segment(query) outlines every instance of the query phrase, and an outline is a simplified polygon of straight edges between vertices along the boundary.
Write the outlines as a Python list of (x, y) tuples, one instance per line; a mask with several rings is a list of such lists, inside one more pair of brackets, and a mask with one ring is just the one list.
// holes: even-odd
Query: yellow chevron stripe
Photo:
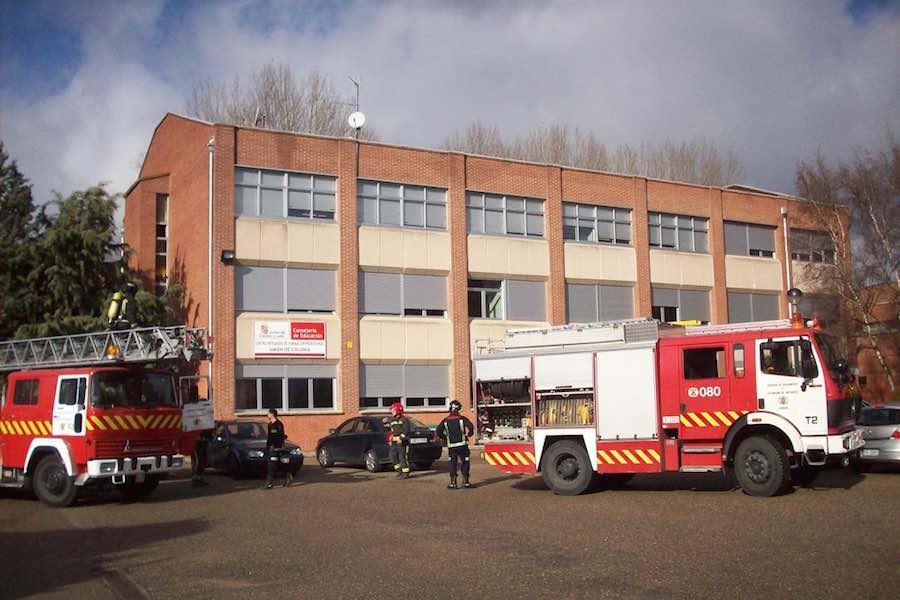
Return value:
[(615, 457), (617, 461), (621, 464), (627, 464), (625, 459), (621, 456), (618, 451), (613, 449), (614, 450), (610, 450), (610, 454)]
[(170, 416), (168, 420), (167, 428), (175, 428), (178, 417), (177, 415), (170, 415)]
[(518, 460), (519, 460), (522, 465), (526, 465), (530, 464), (526, 458), (519, 452), (518, 451), (514, 451), (513, 453)]
[(138, 415), (136, 417), (144, 429), (148, 428), (150, 422), (153, 418), (153, 415)]
[(174, 427), (179, 428), (181, 428), (182, 422), (182, 416), (180, 413), (175, 416), (175, 423)]
[(688, 428), (693, 427), (693, 425), (683, 414), (680, 417), (681, 424)]
[(740, 418), (740, 416), (737, 412), (733, 411), (728, 411), (728, 415), (730, 416), (732, 420), (736, 420)]
[(157, 424), (160, 419), (160, 415), (151, 415), (148, 420), (148, 429), (156, 428)]
[(605, 451), (601, 450), (599, 452), (600, 455), (606, 463), (610, 464), (614, 464), (614, 461)]
[(103, 422), (98, 416), (94, 415), (90, 419), (95, 425), (97, 427), (104, 432), (107, 428)]
[(493, 458), (503, 466), (507, 466), (507, 464), (500, 454), (497, 452), (493, 452)]
[(17, 421), (13, 421), (11, 422), (15, 430), (18, 435), (25, 435), (20, 425)]
[(536, 460), (535, 455), (531, 452), (527, 452), (526, 450), (525, 454), (529, 459), (531, 463), (536, 465)]
[(86, 418), (85, 423), (86, 427), (88, 431), (92, 431), (94, 430), (94, 426), (91, 420)]
[(133, 429), (137, 430), (141, 429), (141, 426), (137, 420), (133, 415), (125, 415), (125, 419), (126, 419)]
[(164, 415), (160, 415), (160, 417), (159, 421), (157, 425), (157, 428), (163, 428), (163, 429), (168, 427), (168, 422), (171, 416), (172, 415), (165, 414)]
[(701, 412), (701, 414), (713, 427), (717, 427), (721, 425), (708, 413), (706, 412)]
[(46, 428), (48, 432), (52, 432), (52, 426), (50, 421), (44, 421), (45, 428)]
[(660, 461), (660, 456), (657, 451), (653, 450), (654, 449), (649, 449), (648, 451), (650, 455), (654, 458), (654, 459), (658, 464)]
[(715, 416), (726, 426), (731, 426), (732, 422), (726, 415), (719, 411), (714, 411)]
[(642, 449), (635, 449), (635, 453), (647, 464), (652, 464), (653, 460), (649, 458)]
[(503, 451), (502, 453), (504, 457), (510, 464), (514, 466), (518, 466), (518, 464), (511, 454), (507, 451)]
[(706, 427), (707, 426), (705, 422), (698, 417), (695, 413), (687, 413), (691, 420), (695, 422), (698, 426), (702, 427)]
[(623, 449), (622, 452), (633, 464), (639, 464), (639, 462), (637, 458), (627, 449)]
[(115, 421), (113, 420), (111, 416), (107, 415), (104, 415), (103, 418), (109, 427), (113, 430), (118, 430), (119, 428)]
[(0, 433), (4, 434), (5, 436), (7, 433), (7, 432), (5, 424), (3, 421), (0, 421)]
[(489, 455), (490, 453), (485, 452), (482, 455), (485, 461), (489, 463), (491, 465), (496, 467), (496, 463), (491, 459)]
[(37, 427), (34, 421), (28, 421), (26, 422), (31, 431), (31, 434), (35, 436), (40, 435), (40, 432)]
[(120, 428), (124, 430), (128, 430), (129, 429), (129, 425), (128, 424), (121, 415), (117, 415), (115, 416), (114, 417), (115, 421), (119, 424)]

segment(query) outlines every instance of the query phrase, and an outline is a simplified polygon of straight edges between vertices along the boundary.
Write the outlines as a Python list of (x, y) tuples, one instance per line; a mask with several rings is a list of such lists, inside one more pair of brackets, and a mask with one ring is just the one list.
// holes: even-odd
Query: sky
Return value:
[(738, 154), (747, 168), (745, 184), (792, 194), (795, 164), (820, 152), (832, 160), (848, 157), (855, 147), (881, 148), (888, 129), (900, 135), (900, 2), (885, 0), (610, 2), (541, 1), (446, 2), (412, 1), (133, 1), (0, 0), (0, 139), (31, 183), (38, 203), (104, 181), (111, 192), (124, 192), (135, 179), (154, 128), (166, 112), (183, 112), (193, 84), (208, 77), (229, 82), (271, 62), (289, 64), (299, 76), (316, 69), (349, 97), (354, 92), (347, 75), (361, 77), (361, 108), (384, 142), (437, 148), (448, 134), (476, 120), (495, 125), (512, 137), (537, 125), (561, 123), (593, 132), (609, 146), (704, 138)]

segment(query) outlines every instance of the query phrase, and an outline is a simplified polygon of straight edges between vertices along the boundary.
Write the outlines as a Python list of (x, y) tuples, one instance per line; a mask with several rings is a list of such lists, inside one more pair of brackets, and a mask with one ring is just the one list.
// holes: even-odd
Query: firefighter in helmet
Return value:
[(397, 472), (398, 478), (405, 479), (409, 478), (410, 474), (410, 468), (408, 460), (409, 443), (409, 439), (411, 431), (411, 424), (409, 418), (403, 414), (404, 409), (401, 403), (397, 402), (392, 404), (391, 409), (391, 417), (385, 420), (391, 434), (390, 449), (390, 457), (393, 463), (394, 470)]
[(435, 435), (447, 443), (450, 466), (450, 482), (447, 489), (456, 489), (460, 487), (457, 482), (457, 467), (460, 466), (463, 477), (463, 483), (461, 487), (468, 488), (472, 487), (469, 480), (470, 468), (470, 451), (468, 445), (468, 438), (474, 435), (474, 426), (468, 418), (460, 414), (462, 407), (460, 401), (454, 400), (450, 402), (450, 413), (438, 425), (435, 430)]
[(107, 312), (108, 325), (111, 330), (122, 330), (132, 328), (132, 324), (135, 304), (135, 294), (138, 287), (132, 282), (127, 282), (124, 291), (116, 291), (113, 295), (112, 299), (109, 304)]

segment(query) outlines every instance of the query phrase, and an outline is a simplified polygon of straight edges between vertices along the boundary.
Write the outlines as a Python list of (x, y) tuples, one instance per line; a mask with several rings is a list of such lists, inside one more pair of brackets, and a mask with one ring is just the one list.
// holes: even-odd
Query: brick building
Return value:
[[(309, 450), (318, 437), (359, 411), (379, 411), (399, 399), (424, 422), (436, 422), (452, 398), (470, 407), (470, 346), (475, 340), (500, 335), (508, 328), (652, 315), (665, 320), (694, 319), (718, 323), (786, 317), (786, 268), (791, 262), (827, 262), (834, 257), (818, 249), (817, 235), (804, 229), (797, 199), (743, 187), (717, 188), (449, 152), (213, 124), (167, 113), (154, 131), (139, 178), (126, 194), (125, 239), (134, 251), (133, 266), (158, 290), (176, 279), (187, 288), (185, 311), (190, 325), (208, 325), (208, 189), (212, 188), (212, 305), (215, 354), (212, 370), (217, 417), (260, 416), (271, 405), (281, 409), (289, 436)], [(793, 261), (787, 258), (781, 210), (786, 207), (794, 233)]]

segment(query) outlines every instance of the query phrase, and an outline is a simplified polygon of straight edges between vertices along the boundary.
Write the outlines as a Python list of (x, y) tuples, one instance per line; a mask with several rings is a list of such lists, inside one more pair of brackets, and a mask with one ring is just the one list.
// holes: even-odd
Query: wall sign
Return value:
[(311, 357), (326, 358), (326, 345), (325, 322), (271, 321), (254, 321), (254, 356), (259, 357)]

